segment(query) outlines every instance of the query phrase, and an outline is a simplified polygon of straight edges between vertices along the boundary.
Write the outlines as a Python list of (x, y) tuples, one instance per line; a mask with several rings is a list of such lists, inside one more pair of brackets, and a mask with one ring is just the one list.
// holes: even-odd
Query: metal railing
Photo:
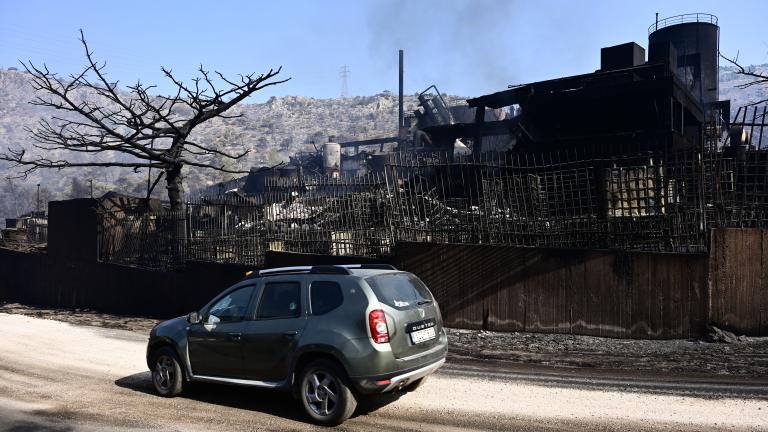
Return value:
[(648, 28), (648, 34), (650, 34), (657, 30), (674, 25), (690, 23), (706, 23), (718, 25), (718, 18), (714, 15), (706, 13), (690, 13), (688, 14), (684, 14), (668, 17), (657, 21)]

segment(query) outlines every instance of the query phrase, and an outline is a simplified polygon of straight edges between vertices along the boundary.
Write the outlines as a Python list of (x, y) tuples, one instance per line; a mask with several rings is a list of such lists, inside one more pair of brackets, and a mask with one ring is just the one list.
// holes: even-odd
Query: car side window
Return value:
[(251, 285), (234, 290), (220, 299), (210, 308), (206, 323), (211, 324), (219, 322), (231, 322), (240, 321), (244, 319), (247, 312), (254, 286)]
[(297, 282), (277, 282), (265, 284), (262, 296), (257, 313), (257, 319), (295, 318), (300, 316), (300, 284)]
[(343, 297), (342, 290), (339, 284), (335, 282), (323, 281), (316, 281), (311, 283), (310, 290), (310, 300), (311, 310), (313, 315), (323, 315), (339, 307), (343, 302)]

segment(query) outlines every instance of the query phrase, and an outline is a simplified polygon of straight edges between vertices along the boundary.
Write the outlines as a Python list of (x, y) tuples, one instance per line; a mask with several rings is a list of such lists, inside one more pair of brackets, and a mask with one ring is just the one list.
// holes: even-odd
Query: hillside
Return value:
[[(240, 118), (212, 120), (197, 128), (192, 140), (214, 144), (220, 149), (235, 153), (250, 149), (248, 156), (228, 166), (247, 171), (250, 167), (287, 161), (289, 156), (297, 152), (313, 150), (311, 140), (321, 145), (330, 135), (341, 141), (396, 135), (397, 111), (397, 95), (385, 92), (371, 96), (362, 96), (339, 99), (318, 99), (300, 96), (274, 97), (264, 103), (236, 105), (228, 114), (241, 114)], [(0, 186), (0, 219), (34, 208), (36, 183), (40, 183), (44, 202), (47, 197), (67, 198), (88, 195), (92, 179), (96, 196), (112, 188), (135, 194), (142, 194), (146, 192), (147, 173), (121, 169), (78, 169), (38, 171), (25, 179), (9, 180), (5, 178), (16, 173), (0, 164), (2, 179)], [(35, 97), (25, 72), (0, 69), (0, 149), (21, 147), (35, 151), (27, 128), (34, 128), (40, 118), (51, 116), (53, 111), (28, 104)], [(186, 169), (185, 174), (185, 189), (189, 192), (220, 181), (229, 179), (234, 176), (209, 170)], [(412, 111), (416, 106), (416, 96), (406, 96), (405, 108)], [(164, 183), (156, 188), (156, 197), (165, 198)], [(458, 98), (449, 98), (450, 103), (459, 103)], [(80, 94), (80, 98), (89, 98), (88, 94)], [(48, 152), (49, 156), (57, 156), (56, 152)], [(114, 160), (104, 156), (103, 160)]]
[[(273, 164), (286, 160), (293, 153), (312, 150), (311, 141), (323, 143), (330, 134), (340, 141), (396, 135), (397, 94), (385, 92), (371, 96), (361, 96), (339, 99), (318, 99), (301, 96), (274, 97), (264, 103), (243, 104), (232, 109), (231, 114), (242, 114), (238, 119), (215, 119), (201, 126), (193, 138), (201, 142), (214, 143), (219, 148), (235, 153), (250, 149), (249, 155), (231, 166), (244, 170), (254, 166)], [(51, 198), (68, 198), (88, 195), (92, 179), (96, 195), (114, 189), (141, 195), (146, 189), (147, 173), (121, 169), (86, 169), (58, 171), (40, 171), (26, 179), (10, 180), (4, 178), (15, 173), (0, 164), (0, 172), (3, 178), (0, 188), (0, 219), (34, 209), (36, 184), (41, 183), (41, 201)], [(10, 146), (33, 149), (33, 143), (26, 128), (34, 128), (40, 118), (52, 116), (52, 111), (28, 104), (35, 97), (25, 72), (0, 69), (0, 151)], [(768, 98), (768, 86), (755, 86), (745, 91), (735, 88), (746, 81), (731, 67), (721, 67), (720, 74), (722, 99), (731, 99), (734, 108), (753, 101)], [(186, 190), (190, 191), (233, 177), (233, 175), (192, 169), (186, 172)], [(405, 101), (406, 112), (415, 110), (417, 102), (415, 96), (410, 94)], [(462, 103), (461, 97), (448, 97), (449, 104)], [(158, 197), (165, 198), (162, 184), (155, 190)], [(768, 65), (760, 65), (757, 70), (768, 72)], [(80, 94), (81, 98), (90, 98), (89, 94)]]
[[(737, 69), (734, 67), (720, 67), (720, 90), (719, 92), (721, 101), (730, 99), (733, 113), (734, 115), (737, 108), (747, 104), (768, 99), (768, 86), (764, 85), (758, 85), (750, 87), (746, 89), (739, 89), (738, 86), (752, 81), (746, 77), (737, 74)], [(764, 75), (768, 75), (768, 64), (754, 66), (755, 71)]]

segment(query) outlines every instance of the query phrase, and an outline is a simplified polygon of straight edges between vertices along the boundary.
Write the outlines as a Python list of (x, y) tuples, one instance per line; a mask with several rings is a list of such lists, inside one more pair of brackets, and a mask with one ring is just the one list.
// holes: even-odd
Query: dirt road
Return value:
[[(408, 430), (431, 431), (472, 430), (729, 430), (768, 430), (768, 381), (747, 377), (710, 378), (699, 376), (677, 377), (644, 373), (615, 372), (523, 366), (502, 368), (486, 363), (453, 363), (448, 364), (417, 392), (366, 405), (339, 430)], [(18, 315), (0, 314), (0, 431), (177, 430), (181, 431), (310, 430), (318, 429), (304, 421), (290, 396), (261, 390), (198, 384), (189, 394), (171, 400), (154, 396), (144, 361), (146, 335), (130, 331), (81, 326)]]

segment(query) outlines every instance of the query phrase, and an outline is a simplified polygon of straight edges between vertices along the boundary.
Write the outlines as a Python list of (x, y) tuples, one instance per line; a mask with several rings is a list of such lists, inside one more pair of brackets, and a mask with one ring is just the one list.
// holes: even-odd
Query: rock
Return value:
[(705, 338), (706, 341), (713, 343), (724, 343), (731, 344), (740, 342), (741, 338), (738, 337), (733, 333), (729, 331), (720, 329), (717, 327), (709, 324), (708, 329), (708, 333)]

